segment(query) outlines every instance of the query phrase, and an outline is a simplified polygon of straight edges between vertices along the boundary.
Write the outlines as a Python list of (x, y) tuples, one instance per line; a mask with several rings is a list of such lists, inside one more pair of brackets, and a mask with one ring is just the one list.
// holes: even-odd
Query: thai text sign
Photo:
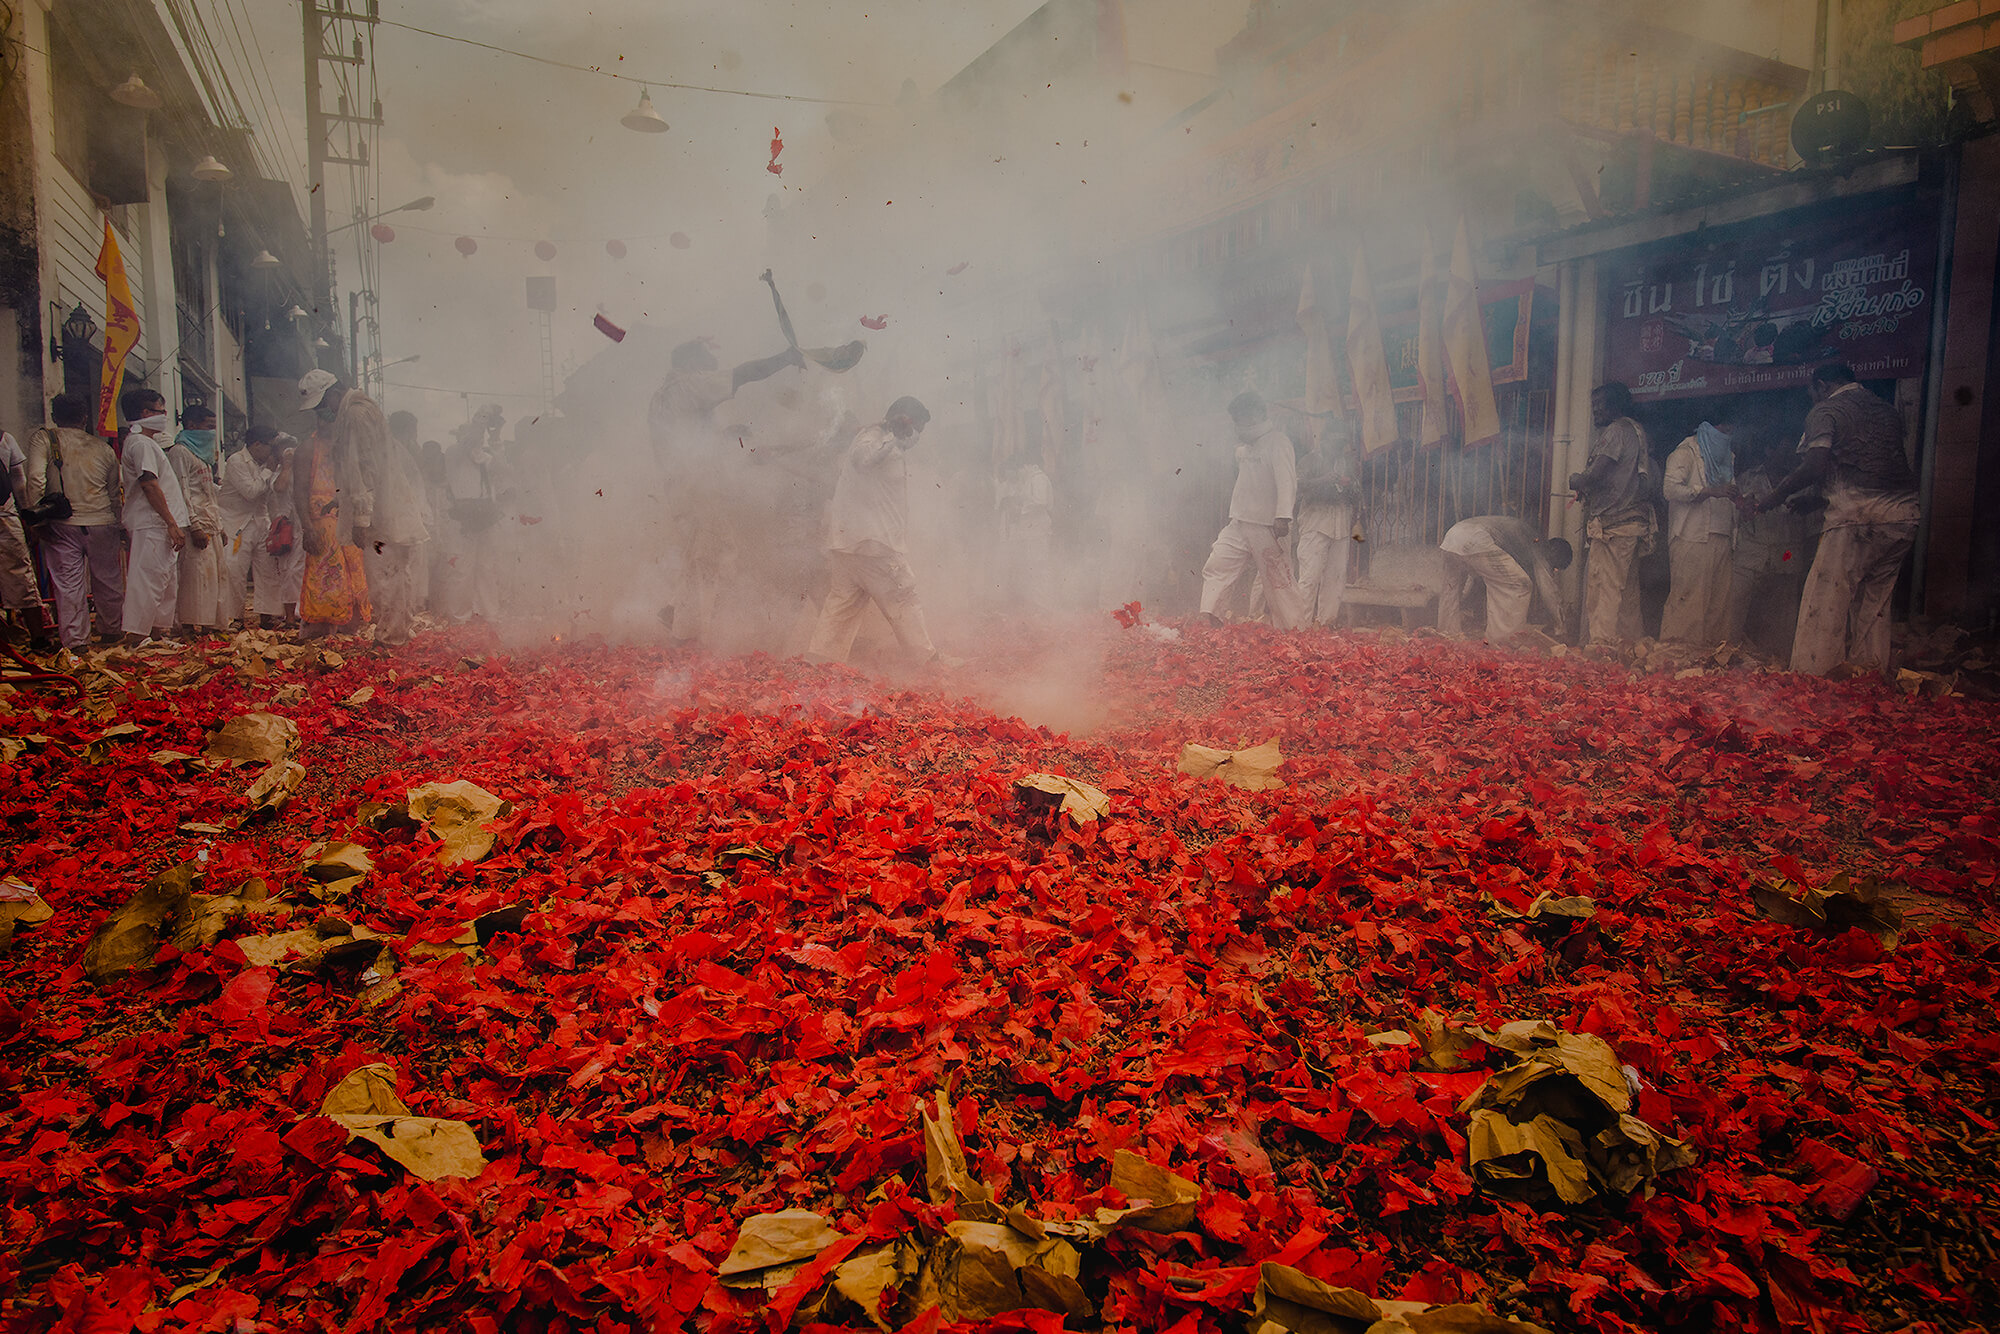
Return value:
[(1922, 373), (1934, 301), (1936, 225), (1911, 208), (1796, 226), (1761, 224), (1718, 239), (1681, 238), (1675, 242), (1613, 259), (1608, 266), (1606, 379), (1624, 382), (1641, 399), (1677, 398), (1801, 386), (1815, 365), (1844, 360), (1864, 379), (1902, 378)]

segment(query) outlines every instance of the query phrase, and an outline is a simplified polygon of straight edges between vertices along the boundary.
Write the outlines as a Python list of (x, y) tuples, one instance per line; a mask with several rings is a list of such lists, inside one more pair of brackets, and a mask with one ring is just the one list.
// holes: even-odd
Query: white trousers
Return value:
[[(269, 530), (269, 519), (259, 516), (240, 526), (225, 525), (221, 540), (222, 577), (221, 602), (226, 624), (243, 619), (248, 598), (250, 578), (256, 559)], [(263, 581), (259, 578), (260, 604)]]
[(829, 587), (806, 656), (820, 660), (845, 662), (868, 604), (878, 605), (903, 648), (927, 660), (936, 654), (918, 598), (913, 573), (902, 553), (884, 550), (870, 553), (828, 552)]
[(1299, 628), (1305, 621), (1305, 607), (1286, 555), (1276, 540), (1272, 526), (1232, 520), (1220, 531), (1202, 570), (1203, 586), (1200, 611), (1213, 615), (1234, 586), (1253, 569), (1261, 579), (1272, 625), (1287, 630)]
[(1492, 550), (1465, 555), (1444, 552), (1444, 579), (1440, 597), (1438, 629), (1451, 634), (1465, 634), (1464, 606), (1474, 579), (1484, 584), (1486, 604), (1486, 641), (1500, 644), (1521, 632), (1528, 624), (1533, 592), (1532, 577), (1505, 551)]
[(1343, 506), (1339, 511), (1345, 518), (1335, 525), (1337, 531), (1331, 534), (1317, 531), (1301, 532), (1297, 539), (1299, 593), (1306, 615), (1317, 624), (1332, 626), (1336, 620), (1342, 603), (1353, 542), (1351, 508)]
[(1712, 535), (1703, 540), (1674, 538), (1669, 543), (1671, 584), (1662, 619), (1660, 639), (1706, 648), (1724, 643), (1729, 631), (1729, 612), (1732, 569), (1732, 545), (1726, 536)]
[(176, 621), (180, 562), (164, 528), (143, 527), (129, 530), (130, 543), (122, 617), (122, 628), (126, 634), (150, 635), (156, 630), (170, 630)]

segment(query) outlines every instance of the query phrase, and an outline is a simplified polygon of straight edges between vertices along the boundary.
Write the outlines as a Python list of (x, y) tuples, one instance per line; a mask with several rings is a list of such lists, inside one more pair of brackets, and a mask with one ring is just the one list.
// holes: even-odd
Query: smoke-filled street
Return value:
[[(1732, 1324), (1961, 1328), (1992, 1302), (1994, 1051), (1995, 706), (1780, 675), (1682, 678), (1380, 635), (1190, 630), (1177, 640), (1106, 619), (1053, 632), (1007, 631), (976, 666), (894, 680), (771, 660), (430, 634), (396, 663), (255, 644), (176, 659), (73, 708), (9, 699), (11, 872), (60, 910), (5, 955), (6, 1231), (15, 1328), (111, 1328), (765, 1328), (768, 1311), (831, 1327), (936, 1328), (941, 1302), (983, 1328), (1234, 1329), (1278, 1282), (1424, 1304), (1473, 1303), (1553, 1329)], [(1540, 1050), (1578, 1061), (1586, 1077), (1537, 1110), (1585, 1138), (1561, 1174), (1481, 1158), (1468, 1099)], [(148, 877), (191, 862), (147, 981), (89, 981), (86, 940)], [(245, 811), (266, 762), (206, 760), (232, 719), (268, 709), (295, 722), (296, 795), (268, 816)], [(1845, 873), (1900, 882), (1858, 925), (1774, 921), (1768, 899)], [(1232, 750), (1276, 742), (1280, 785), (1257, 791), (1174, 771), (1187, 741)], [(1036, 727), (991, 702), (1037, 670), (1054, 670), (1092, 731)], [(411, 799), (425, 785), (460, 781), (508, 804), (475, 839)], [(1050, 772), (1101, 791), (1108, 813), (1050, 814), (1015, 785)], [(811, 1210), (750, 1259), (780, 1268), (729, 1269), (752, 1219)], [(372, 1066), (382, 1078), (342, 1120), (320, 1115), (337, 1086)], [(1602, 1155), (1591, 1138), (1634, 1123), (1662, 1143)], [(962, 1161), (918, 1120), (943, 1094)], [(1514, 1051), (1507, 1023), (1544, 1023)]]
[(1987, 0), (590, 0), (0, 0), (0, 1334), (1707, 1334), (1984, 1334), (2000, 1309), (2000, 377), (2000, 20)]

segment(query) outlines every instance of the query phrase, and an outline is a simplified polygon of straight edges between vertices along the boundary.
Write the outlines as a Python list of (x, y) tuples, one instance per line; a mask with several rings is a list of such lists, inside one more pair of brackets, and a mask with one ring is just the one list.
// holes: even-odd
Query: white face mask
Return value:
[(132, 424), (137, 429), (152, 434), (164, 434), (169, 428), (169, 418), (165, 413), (159, 413), (137, 420)]
[(1250, 423), (1238, 423), (1235, 428), (1237, 437), (1241, 443), (1248, 444), (1253, 443), (1263, 435), (1267, 428), (1267, 421), (1261, 420)]

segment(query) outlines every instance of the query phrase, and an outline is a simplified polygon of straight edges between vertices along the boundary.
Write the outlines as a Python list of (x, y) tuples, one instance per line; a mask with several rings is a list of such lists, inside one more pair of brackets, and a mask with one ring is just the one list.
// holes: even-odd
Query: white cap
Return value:
[(337, 383), (337, 377), (330, 372), (320, 369), (314, 369), (302, 377), (298, 383), (301, 395), (300, 410), (311, 410), (319, 406), (329, 389)]

